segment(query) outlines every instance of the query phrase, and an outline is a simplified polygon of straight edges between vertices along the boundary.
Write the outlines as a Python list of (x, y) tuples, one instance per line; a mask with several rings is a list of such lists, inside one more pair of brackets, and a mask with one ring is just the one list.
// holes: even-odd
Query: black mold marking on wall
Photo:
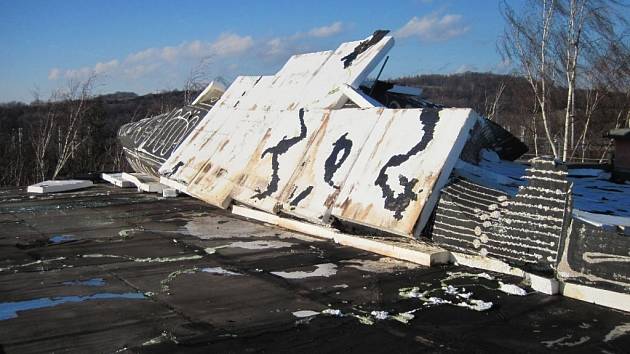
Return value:
[(292, 207), (297, 207), (299, 203), (307, 197), (312, 191), (314, 187), (312, 186), (310, 186), (308, 187), (297, 195), (289, 204)]
[[(351, 151), (353, 145), (352, 141), (346, 138), (349, 133), (346, 133), (340, 136), (338, 140), (333, 143), (333, 149), (331, 153), (325, 162), (324, 181), (329, 185), (334, 187), (334, 183), (332, 179), (337, 170), (341, 167), (349, 155)], [(338, 156), (342, 153), (341, 157)]]
[(380, 187), (382, 191), (384, 200), (384, 206), (386, 209), (394, 212), (394, 218), (398, 220), (402, 219), (402, 212), (404, 212), (411, 202), (417, 200), (417, 193), (413, 193), (413, 189), (418, 182), (416, 178), (409, 179), (408, 177), (401, 175), (398, 178), (400, 185), (404, 188), (403, 192), (396, 195), (394, 191), (388, 183), (389, 179), (387, 172), (388, 168), (399, 166), (410, 159), (413, 156), (423, 151), (432, 140), (435, 128), (439, 118), (439, 110), (434, 110), (424, 109), (419, 117), (422, 124), (423, 135), (419, 142), (406, 153), (392, 156), (382, 168), (374, 184)]
[(307, 128), (304, 121), (304, 110), (302, 107), (299, 111), (300, 131), (299, 135), (291, 138), (283, 137), (275, 146), (268, 148), (262, 153), (261, 158), (262, 159), (269, 153), (272, 157), (272, 177), (265, 191), (256, 190), (259, 192), (250, 198), (260, 200), (266, 198), (278, 190), (278, 183), (280, 179), (278, 174), (279, 166), (279, 156), (287, 152), (292, 147), (308, 136), (307, 135)]
[(371, 38), (360, 43), (353, 51), (353, 52), (342, 58), (341, 61), (343, 60), (344, 68), (348, 68), (356, 58), (360, 54), (367, 50), (367, 49), (380, 41), (390, 30), (376, 30), (373, 34)]

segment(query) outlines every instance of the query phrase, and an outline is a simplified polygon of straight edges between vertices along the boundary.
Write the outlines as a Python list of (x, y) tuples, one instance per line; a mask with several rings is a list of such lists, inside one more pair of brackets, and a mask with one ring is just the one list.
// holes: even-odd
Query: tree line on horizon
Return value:
[[(627, 18), (629, 5), (619, 0), (526, 0), (524, 8), (516, 10), (505, 0), (499, 9), (506, 22), (505, 30), (497, 42), (499, 54), (516, 69), (513, 74), (467, 73), (448, 75), (421, 75), (397, 78), (393, 82), (422, 88), (424, 97), (433, 102), (451, 107), (469, 107), (499, 124), (526, 143), (529, 148), (528, 156), (548, 155), (569, 163), (605, 163), (613, 145), (606, 135), (611, 128), (630, 127), (630, 33)], [(0, 166), (0, 185), (25, 185), (45, 180), (100, 171), (120, 171), (128, 168), (116, 138), (118, 129), (125, 123), (167, 112), (190, 102), (203, 87), (204, 66), (192, 69), (183, 90), (139, 96), (127, 92), (93, 97), (96, 76), (91, 76), (82, 81), (69, 83), (67, 87), (57, 91), (45, 102), (36, 98), (31, 104), (9, 103), (0, 105), (0, 151), (5, 161)]]
[[(4, 163), (0, 165), (0, 186), (22, 186), (54, 178), (83, 176), (93, 172), (129, 170), (117, 138), (117, 130), (126, 123), (167, 112), (190, 102), (199, 91), (176, 90), (140, 96), (133, 93), (117, 93), (92, 97), (90, 91), (93, 82), (81, 82), (45, 101), (37, 99), (28, 104), (17, 102), (0, 104), (0, 152), (4, 158)], [(535, 131), (541, 131), (541, 122), (531, 119), (536, 113), (531, 92), (526, 79), (518, 76), (468, 72), (449, 75), (420, 75), (397, 78), (390, 82), (423, 88), (423, 98), (450, 107), (469, 107), (501, 125), (528, 145), (532, 155), (550, 155), (550, 148), (542, 136), (535, 140)], [(597, 109), (591, 113), (591, 124), (583, 144), (577, 147), (577, 153), (571, 161), (580, 162), (606, 162), (611, 147), (605, 133), (619, 125), (619, 116), (628, 117), (628, 97), (625, 93), (608, 91), (600, 93)], [(578, 90), (577, 127), (581, 129), (585, 122), (588, 91)], [(556, 107), (561, 107), (566, 88), (554, 87), (551, 96)], [(552, 116), (558, 117), (554, 124), (560, 128), (564, 111), (560, 108)]]

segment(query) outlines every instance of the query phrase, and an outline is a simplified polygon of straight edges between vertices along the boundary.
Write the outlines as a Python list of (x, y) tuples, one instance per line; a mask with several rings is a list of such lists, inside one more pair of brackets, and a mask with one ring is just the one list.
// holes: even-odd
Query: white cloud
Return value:
[(442, 16), (436, 13), (433, 13), (420, 18), (416, 17), (411, 18), (403, 27), (396, 31), (394, 35), (399, 38), (416, 37), (423, 41), (443, 41), (460, 36), (467, 32), (471, 28), (462, 22), (462, 16), (458, 14), (446, 14)]
[(55, 80), (59, 79), (61, 72), (62, 71), (58, 68), (53, 68), (49, 71), (48, 78), (50, 80)]
[[(335, 35), (343, 32), (347, 28), (342, 22), (338, 21), (324, 26), (312, 28), (308, 31), (272, 38), (255, 38), (251, 36), (228, 32), (220, 35), (212, 41), (196, 40), (186, 41), (166, 46), (146, 48), (116, 59), (97, 63), (92, 66), (62, 69), (54, 68), (49, 71), (48, 76), (49, 80), (56, 80), (63, 77), (67, 79), (84, 79), (91, 75), (107, 73), (112, 77), (118, 79), (144, 80), (149, 79), (157, 82), (168, 74), (173, 76), (169, 81), (176, 80), (197, 62), (209, 60), (213, 61), (212, 69), (217, 71), (224, 70), (231, 72), (236, 71), (236, 67), (255, 67), (271, 65), (283, 60), (294, 54), (307, 52), (318, 48), (317, 40)], [(262, 59), (264, 64), (258, 63)], [(216, 74), (225, 74), (220, 72)]]
[(223, 34), (211, 45), (212, 53), (220, 56), (224, 56), (235, 55), (240, 54), (246, 51), (252, 47), (254, 42), (251, 36), (247, 36), (243, 37), (235, 34)]
[(74, 69), (69, 69), (64, 72), (64, 76), (66, 79), (75, 80), (82, 80), (94, 74), (94, 69), (90, 67), (80, 67), (82, 68)]
[(102, 74), (110, 71), (118, 67), (119, 63), (118, 60), (114, 59), (112, 60), (104, 63), (100, 62), (96, 64), (94, 68), (94, 72), (97, 74)]
[(309, 36), (319, 38), (329, 37), (341, 33), (343, 30), (343, 26), (342, 22), (338, 21), (326, 26), (319, 27), (311, 29), (308, 33)]

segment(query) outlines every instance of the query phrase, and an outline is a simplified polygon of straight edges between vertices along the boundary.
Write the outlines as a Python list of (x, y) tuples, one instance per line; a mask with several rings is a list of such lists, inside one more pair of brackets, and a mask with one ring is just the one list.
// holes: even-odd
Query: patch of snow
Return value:
[(527, 295), (527, 292), (523, 289), (516, 285), (512, 284), (506, 284), (502, 282), (499, 281), (499, 286), (500, 284), (499, 290), (505, 293), (512, 295), (523, 296)]
[(626, 335), (630, 333), (630, 323), (626, 323), (617, 326), (612, 329), (604, 338), (604, 342), (612, 341), (624, 335)]
[(610, 215), (607, 215), (592, 213), (581, 210), (573, 209), (573, 216), (578, 219), (594, 226), (601, 227), (605, 225), (617, 226), (630, 227), (630, 217), (626, 217)]
[(361, 270), (366, 272), (381, 273), (390, 273), (396, 271), (414, 269), (421, 267), (422, 266), (409, 262), (407, 262), (387, 257), (383, 257), (378, 260), (355, 259), (342, 261), (345, 266)]
[(415, 311), (411, 311), (400, 313), (390, 316), (390, 318), (400, 322), (406, 324), (414, 318), (416, 317), (413, 314)]
[(207, 268), (202, 268), (201, 271), (207, 273), (219, 275), (232, 276), (238, 276), (242, 275), (242, 274), (235, 272), (230, 271), (225, 269), (221, 267), (205, 267)]
[(469, 302), (461, 302), (457, 304), (457, 306), (469, 308), (476, 311), (484, 311), (488, 310), (493, 307), (493, 303), (491, 302), (487, 302), (480, 300), (475, 299), (471, 299), (467, 301)]
[(439, 305), (448, 304), (452, 304), (452, 302), (448, 300), (433, 296), (426, 299), (425, 306)]
[(292, 313), (295, 317), (302, 318), (315, 316), (320, 314), (320, 312), (318, 312), (310, 310), (299, 310), (301, 311), (296, 311)]
[(336, 309), (326, 309), (320, 312), (322, 313), (322, 314), (334, 316), (343, 316), (342, 312), (340, 310)]
[(281, 272), (270, 272), (273, 274), (282, 277), (286, 279), (301, 279), (311, 277), (329, 277), (337, 273), (337, 265), (332, 263), (316, 264), (315, 267), (317, 268), (311, 272), (300, 271), (288, 272), (279, 271)]
[(345, 288), (343, 289), (350, 287), (346, 284), (337, 284), (339, 285), (334, 285), (333, 288)]
[(378, 320), (384, 320), (388, 318), (389, 316), (387, 315), (389, 315), (387, 311), (372, 311), (370, 314), (375, 318)]

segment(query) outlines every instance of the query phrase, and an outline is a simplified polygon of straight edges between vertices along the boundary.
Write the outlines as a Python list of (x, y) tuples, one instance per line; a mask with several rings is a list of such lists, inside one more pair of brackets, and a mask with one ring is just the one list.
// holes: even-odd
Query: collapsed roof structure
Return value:
[(223, 209), (236, 204), (321, 225), (426, 239), (451, 251), (493, 259), (534, 272), (553, 275), (560, 280), (628, 294), (630, 290), (630, 237), (630, 185), (610, 183), (605, 171), (594, 169), (572, 169), (549, 158), (535, 158), (527, 165), (511, 162), (526, 153), (526, 146), (503, 128), (469, 109), (447, 108), (422, 100), (419, 90), (366, 79), (395, 43), (386, 31), (378, 31), (363, 41), (343, 43), (337, 50), (295, 55), (273, 76), (239, 76), (227, 89), (213, 83), (190, 106), (123, 126), (118, 134), (130, 164), (136, 171), (159, 177), (161, 183)]

